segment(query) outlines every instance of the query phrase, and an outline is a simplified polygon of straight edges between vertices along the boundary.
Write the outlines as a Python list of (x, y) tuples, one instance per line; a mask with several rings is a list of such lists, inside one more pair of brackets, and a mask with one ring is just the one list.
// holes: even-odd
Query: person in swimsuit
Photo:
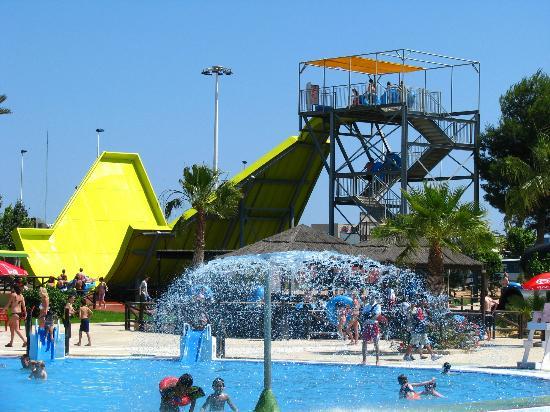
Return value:
[(448, 375), (450, 372), (451, 368), (451, 364), (449, 362), (445, 362), (443, 365), (441, 374)]
[(238, 412), (237, 407), (233, 403), (228, 394), (224, 392), (225, 386), (224, 380), (221, 378), (217, 378), (213, 381), (212, 386), (214, 393), (208, 396), (200, 411), (203, 412), (223, 412), (225, 409), (225, 404), (226, 402), (233, 412)]
[(426, 387), (428, 385), (435, 383), (435, 378), (431, 378), (433, 380), (416, 383), (410, 383), (405, 374), (400, 374), (397, 379), (400, 386), (399, 394), (399, 398), (403, 399), (412, 400), (416, 400), (420, 399), (420, 393), (415, 392), (414, 389), (415, 386), (422, 386)]
[(161, 412), (177, 412), (180, 410), (177, 403), (184, 397), (188, 397), (190, 400), (190, 407), (189, 412), (193, 412), (195, 408), (197, 399), (201, 397), (205, 396), (204, 391), (199, 387), (193, 386), (193, 379), (191, 375), (186, 373), (182, 375), (174, 385), (165, 388), (160, 391), (161, 398), (161, 402), (159, 410)]
[(430, 382), (424, 386), (424, 391), (421, 392), (420, 395), (428, 395), (441, 398), (444, 396), (436, 390), (436, 385), (435, 378), (433, 378), (431, 382)]
[(361, 309), (361, 303), (357, 295), (358, 294), (353, 294), (353, 307), (351, 313), (351, 318), (346, 329), (346, 335), (350, 336), (351, 341), (349, 345), (354, 345), (358, 343), (359, 335), (359, 320)]
[(19, 328), (20, 324), (20, 320), (26, 318), (26, 310), (24, 297), (22, 296), (20, 286), (14, 286), (13, 291), (10, 295), (8, 302), (4, 308), (5, 309), (9, 308), (11, 311), (11, 315), (9, 319), (9, 326), (10, 330), (11, 338), (9, 343), (4, 346), (8, 347), (12, 347), (15, 333), (22, 339), (24, 348), (27, 344), (26, 340)]
[(362, 364), (366, 366), (367, 350), (367, 345), (369, 341), (372, 341), (375, 349), (376, 365), (379, 365), (380, 348), (379, 350), (380, 331), (378, 323), (378, 318), (381, 314), (381, 305), (377, 303), (376, 298), (373, 294), (368, 297), (368, 303), (364, 306), (361, 314), (362, 334)]
[(91, 346), (90, 327), (89, 322), (90, 324), (90, 319), (93, 314), (92, 310), (89, 307), (89, 303), (83, 302), (82, 306), (80, 307), (79, 314), (81, 321), (79, 332), (79, 341), (75, 345), (80, 347), (82, 339), (82, 333), (85, 332), (88, 339), (88, 343), (84, 346)]
[(49, 301), (49, 297), (46, 288), (42, 287), (39, 290), (39, 294), (41, 301), (41, 303), (39, 307), (40, 311), (39, 318), (40, 322), (40, 326), (43, 327), (46, 332), (49, 336), (50, 342), (53, 342), (54, 338), (54, 314), (50, 306)]
[(100, 309), (103, 304), (103, 308), (106, 309), (105, 296), (108, 289), (106, 282), (105, 282), (103, 277), (99, 277), (99, 285), (97, 286), (99, 306)]
[(23, 369), (32, 369), (37, 363), (37, 361), (31, 360), (28, 354), (23, 354), (20, 358), (21, 365)]
[(46, 380), (47, 378), (47, 374), (45, 366), (45, 363), (42, 361), (38, 361), (33, 365), (31, 373), (29, 376), (29, 379), (39, 379)]

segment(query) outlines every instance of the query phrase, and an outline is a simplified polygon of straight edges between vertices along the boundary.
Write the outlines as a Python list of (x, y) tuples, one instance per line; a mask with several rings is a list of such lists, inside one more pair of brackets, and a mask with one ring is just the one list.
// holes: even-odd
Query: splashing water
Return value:
[(448, 308), (446, 295), (435, 296), (426, 290), (422, 276), (410, 270), (383, 264), (364, 257), (350, 256), (327, 251), (318, 252), (292, 251), (258, 255), (219, 258), (193, 270), (188, 270), (175, 280), (159, 300), (154, 321), (156, 331), (166, 333), (181, 333), (185, 322), (198, 329), (209, 323), (213, 324), (214, 335), (221, 333), (233, 337), (262, 338), (263, 296), (263, 286), (266, 276), (270, 276), (273, 302), (273, 338), (284, 337), (305, 338), (304, 332), (308, 327), (304, 321), (308, 309), (317, 309), (317, 315), (314, 320), (315, 327), (335, 331), (335, 326), (330, 324), (326, 301), (336, 295), (374, 296), (381, 305), (384, 316), (382, 326), (385, 339), (405, 339), (410, 329), (411, 307), (423, 301), (427, 306), (431, 325), (430, 339), (441, 346), (470, 347), (475, 344), (479, 333), (474, 324), (451, 314)]

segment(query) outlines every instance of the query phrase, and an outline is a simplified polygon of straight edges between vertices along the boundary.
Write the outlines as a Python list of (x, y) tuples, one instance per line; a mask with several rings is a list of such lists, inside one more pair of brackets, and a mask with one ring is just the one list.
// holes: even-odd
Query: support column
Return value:
[(239, 247), (244, 247), (245, 245), (244, 231), (245, 219), (244, 206), (243, 201), (242, 199), (239, 203)]
[(473, 181), (474, 189), (474, 203), (477, 208), (479, 208), (479, 195), (480, 188), (479, 179), (479, 164), (480, 156), (479, 158), (480, 144), (480, 117), (479, 112), (475, 114), (474, 137), (474, 160), (473, 175), (474, 183)]
[(292, 204), (289, 209), (289, 228), (293, 228), (295, 225), (295, 218), (294, 207)]
[(408, 109), (405, 103), (404, 105), (403, 103), (402, 107), (401, 136), (401, 174), (400, 178), (401, 182), (401, 199), (400, 214), (407, 214), (407, 202), (404, 196), (403, 197), (403, 192), (407, 192), (407, 186), (408, 154), (408, 122), (407, 118), (408, 114)]
[(334, 219), (335, 209), (334, 198), (335, 200), (335, 174), (336, 164), (335, 166), (336, 158), (336, 146), (335, 139), (336, 141), (335, 130), (334, 113), (331, 109), (330, 116), (330, 131), (329, 138), (330, 140), (329, 179), (329, 234), (333, 236), (335, 235), (334, 225), (335, 223)]

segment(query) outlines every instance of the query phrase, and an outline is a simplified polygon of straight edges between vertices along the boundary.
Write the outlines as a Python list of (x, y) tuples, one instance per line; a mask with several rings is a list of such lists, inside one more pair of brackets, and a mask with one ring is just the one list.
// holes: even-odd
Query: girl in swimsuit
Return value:
[(8, 347), (12, 347), (15, 333), (23, 340), (23, 347), (26, 347), (27, 343), (25, 338), (19, 329), (20, 319), (24, 319), (26, 316), (26, 310), (24, 297), (22, 296), (20, 287), (15, 285), (5, 308), (6, 309), (9, 307), (11, 311), (11, 315), (9, 319), (9, 324), (11, 336), (10, 342), (4, 346)]
[(358, 297), (355, 293), (353, 296), (353, 307), (351, 313), (351, 319), (347, 326), (346, 333), (351, 339), (350, 345), (354, 345), (358, 343), (359, 335), (359, 319), (361, 308), (361, 303)]

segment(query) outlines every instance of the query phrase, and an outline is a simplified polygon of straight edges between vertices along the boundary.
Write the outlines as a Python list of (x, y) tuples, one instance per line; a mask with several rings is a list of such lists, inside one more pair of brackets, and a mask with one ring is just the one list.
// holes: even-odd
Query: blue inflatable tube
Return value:
[(342, 306), (349, 305), (351, 309), (353, 306), (353, 300), (351, 297), (343, 295), (339, 295), (330, 299), (327, 303), (325, 309), (329, 322), (334, 325), (338, 325), (338, 321), (337, 306)]
[(250, 302), (259, 302), (263, 300), (264, 298), (264, 288), (263, 286), (259, 286), (254, 289), (251, 292), (249, 296), (247, 301)]
[(514, 282), (509, 282), (508, 287), (510, 288), (514, 288), (521, 289), (522, 287), (520, 283)]

